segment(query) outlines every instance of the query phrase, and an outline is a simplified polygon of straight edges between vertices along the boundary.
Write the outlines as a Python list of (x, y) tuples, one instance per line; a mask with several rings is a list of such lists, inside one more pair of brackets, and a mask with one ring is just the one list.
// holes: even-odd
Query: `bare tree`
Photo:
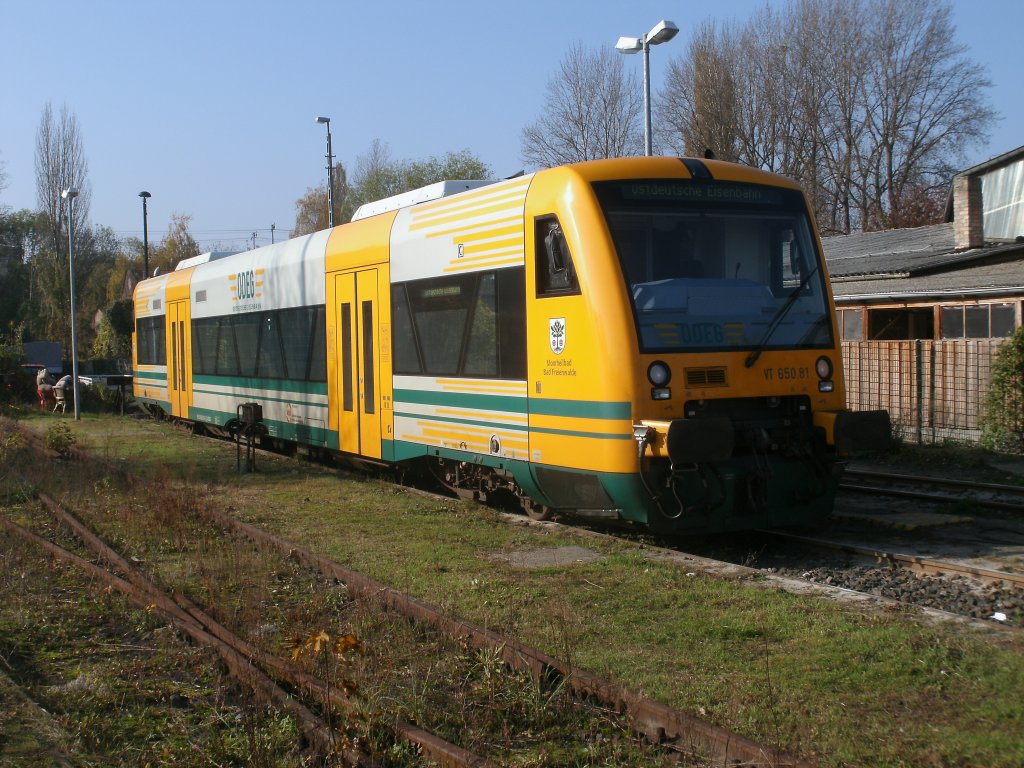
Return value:
[[(6, 167), (6, 163), (0, 159), (0, 193), (8, 186)], [(3, 214), (7, 208), (0, 203), (0, 215), (4, 215)]]
[(740, 158), (740, 104), (736, 77), (742, 70), (738, 62), (732, 60), (736, 52), (729, 42), (734, 31), (720, 31), (713, 22), (699, 25), (690, 41), (687, 56), (670, 61), (661, 101), (664, 105), (659, 111), (660, 121), (672, 129), (667, 141), (678, 155), (699, 156), (710, 149), (721, 159), (737, 162)]
[(914, 187), (944, 183), (955, 170), (954, 160), (962, 158), (962, 147), (982, 141), (995, 115), (983, 98), (982, 91), (990, 85), (981, 66), (966, 58), (966, 47), (955, 42), (950, 6), (930, 0), (873, 0), (873, 47), (866, 78), (868, 92), (876, 95), (877, 102), (866, 123), (869, 140), (867, 151), (861, 152), (863, 193), (862, 208), (865, 228), (885, 228), (899, 225), (904, 201), (914, 198)]
[(38, 209), (47, 219), (51, 245), (58, 254), (66, 248), (66, 234), (68, 202), (62, 198), (62, 193), (70, 187), (78, 188), (79, 195), (74, 201), (74, 229), (79, 232), (84, 232), (84, 224), (88, 219), (91, 200), (91, 189), (88, 179), (88, 165), (85, 157), (83, 141), (77, 119), (64, 105), (61, 110), (59, 120), (54, 118), (52, 107), (48, 102), (44, 108), (37, 133), (35, 157), (37, 202)]
[[(34, 255), (32, 265), (38, 288), (34, 300), (37, 304), (32, 315), (33, 332), (49, 338), (61, 339), (68, 350), (70, 339), (70, 302), (68, 256), (68, 213), (73, 206), (76, 285), (85, 287), (98, 273), (98, 268), (107, 256), (94, 234), (87, 225), (91, 196), (81, 132), (76, 117), (63, 106), (59, 119), (55, 119), (51, 105), (46, 104), (37, 130), (35, 160), (40, 242)], [(90, 328), (87, 320), (96, 307), (86, 300), (78, 303), (82, 329)], [(61, 195), (70, 187), (76, 187), (79, 193), (72, 206)], [(89, 342), (84, 333), (80, 339), (83, 350)]]
[(710, 146), (719, 156), (799, 178), (807, 190), (823, 232), (848, 232), (853, 229), (903, 226), (909, 220), (917, 221), (934, 207), (920, 204), (936, 186), (944, 186), (965, 149), (983, 139), (995, 116), (984, 97), (989, 83), (980, 67), (965, 56), (965, 47), (956, 44), (949, 6), (944, 0), (794, 0), (779, 12), (766, 7), (744, 25), (698, 27), (683, 58), (672, 62), (660, 106), (663, 121), (673, 127), (672, 145), (686, 154), (698, 154)]
[(624, 75), (622, 57), (609, 47), (590, 52), (575, 44), (570, 50), (561, 64), (559, 73), (548, 81), (544, 110), (539, 119), (523, 128), (521, 141), (523, 161), (543, 167), (595, 159), (643, 154), (643, 144), (640, 120), (642, 113), (642, 91), (636, 75)]

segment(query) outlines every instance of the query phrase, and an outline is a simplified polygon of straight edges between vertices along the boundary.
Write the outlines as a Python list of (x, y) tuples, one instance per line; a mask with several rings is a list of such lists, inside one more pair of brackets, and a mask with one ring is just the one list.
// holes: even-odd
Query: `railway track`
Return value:
[[(1024, 614), (1024, 575), (873, 547), (774, 530), (751, 532), (755, 538), (736, 546), (722, 546), (720, 542), (685, 543), (651, 542), (646, 534), (639, 537), (648, 555), (682, 559), (697, 567), (731, 577), (744, 573), (769, 580), (792, 592), (805, 592), (799, 585), (806, 585), (840, 598), (853, 594), (869, 600), (921, 609), (936, 617), (980, 622), (1006, 629), (1017, 630), (1017, 623), (1005, 623), (1011, 617), (992, 621), (1000, 610), (998, 606), (971, 614), (957, 606), (972, 603), (975, 583), (1005, 593), (1021, 595), (1019, 603)], [(637, 533), (617, 528), (606, 531), (603, 526), (589, 529), (592, 535), (633, 539)], [(786, 554), (786, 565), (780, 565), (773, 543), (797, 548), (798, 554)], [(930, 576), (944, 579), (942, 589), (923, 588)], [(945, 600), (931, 600), (933, 591), (945, 595)], [(919, 590), (908, 586), (908, 580), (921, 583)], [(848, 561), (852, 558), (861, 564), (851, 567)], [(871, 582), (871, 589), (860, 586), (864, 582)], [(827, 562), (820, 562), (822, 554)]]
[(892, 567), (904, 568), (918, 575), (936, 575), (967, 578), (990, 584), (1002, 584), (1019, 589), (1024, 589), (1024, 575), (965, 563), (891, 551), (879, 548), (779, 531), (759, 531), (764, 535), (799, 544), (818, 550), (832, 551), (870, 560)]
[[(570, 665), (508, 637), (450, 615), (435, 606), (409, 596), (270, 533), (216, 510), (202, 509), (201, 514), (220, 531), (226, 530), (283, 553), (286, 557), (344, 585), (349, 596), (364, 599), (469, 646), (498, 655), (512, 671), (528, 672), (538, 684), (565, 686), (580, 703), (594, 703), (629, 720), (637, 734), (684, 760), (696, 755), (709, 755), (715, 764), (733, 762), (754, 766), (807, 766), (803, 761), (687, 714), (668, 707), (585, 670)], [(17, 529), (10, 521), (0, 520), (7, 528), (29, 538), (55, 556), (68, 559), (144, 606), (155, 605), (161, 614), (199, 642), (210, 642), (231, 666), (235, 663), (243, 677), (267, 677), (259, 686), (261, 694), (285, 707), (281, 693), (274, 693), (275, 680), (286, 682), (290, 691), (304, 688), (314, 694), (314, 701), (328, 700), (344, 708), (344, 696), (328, 688), (325, 680), (305, 677), (282, 661), (266, 657), (208, 617), (201, 607), (161, 593), (153, 584), (144, 582), (136, 569), (66, 511), (60, 512), (52, 500), (46, 505), (69, 526), (117, 573), (100, 574), (101, 569), (72, 553), (64, 554), (59, 546)], [(442, 766), (488, 766), (494, 764), (411, 725), (399, 723), (395, 736), (414, 744)], [(310, 707), (297, 703), (293, 712), (316, 744), (327, 745), (331, 734)], [(75, 453), (79, 461), (92, 461), (87, 451)], [(351, 755), (349, 764), (358, 764), (365, 756)], [(29, 434), (35, 449), (42, 450), (35, 435)]]
[(907, 498), (945, 503), (956, 502), (967, 502), (987, 508), (1024, 515), (1024, 487), (1004, 484), (984, 483), (974, 481), (886, 472), (858, 467), (846, 468), (840, 488), (847, 491)]
[[(276, 706), (292, 715), (301, 725), (303, 737), (323, 755), (338, 754), (347, 765), (373, 766), (372, 757), (342, 744), (335, 729), (315, 710), (327, 703), (344, 713), (352, 713), (352, 700), (344, 689), (323, 678), (310, 674), (297, 664), (262, 651), (238, 636), (182, 594), (169, 595), (86, 526), (77, 516), (45, 494), (38, 493), (37, 497), (59, 522), (67, 526), (109, 570), (98, 566), (70, 550), (21, 526), (4, 516), (0, 517), (0, 525), (13, 534), (42, 549), (55, 558), (79, 568), (111, 589), (118, 591), (139, 607), (158, 612), (164, 619), (197, 642), (215, 650), (237, 680), (248, 687), (259, 700)], [(440, 765), (456, 768), (498, 768), (496, 764), (409, 723), (397, 721), (392, 726), (396, 738), (409, 742)]]

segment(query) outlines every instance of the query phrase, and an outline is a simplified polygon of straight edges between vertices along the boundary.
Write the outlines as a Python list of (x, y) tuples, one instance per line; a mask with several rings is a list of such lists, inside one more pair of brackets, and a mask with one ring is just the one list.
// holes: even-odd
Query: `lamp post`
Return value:
[(318, 116), (315, 121), (319, 124), (325, 124), (327, 131), (327, 152), (326, 156), (327, 160), (328, 180), (328, 202), (329, 226), (333, 228), (334, 224), (333, 176), (333, 158), (331, 141), (330, 122), (330, 117)]
[(149, 276), (148, 253), (148, 217), (147, 202), (151, 195), (148, 191), (141, 191), (138, 196), (142, 198), (143, 208), (144, 232), (144, 270), (143, 279), (147, 279)]
[(74, 418), (79, 421), (80, 419), (76, 326), (75, 280), (73, 245), (73, 214), (74, 200), (79, 194), (79, 190), (75, 187), (70, 187), (62, 192), (62, 197), (68, 201), (69, 205), (68, 221), (69, 225), (69, 279), (71, 322), (71, 340)]
[(643, 74), (644, 94), (645, 156), (652, 156), (649, 54), (650, 46), (660, 44), (668, 41), (675, 37), (679, 30), (677, 26), (671, 21), (663, 20), (658, 22), (644, 37), (620, 37), (615, 46), (620, 53), (630, 54), (642, 51), (644, 66)]

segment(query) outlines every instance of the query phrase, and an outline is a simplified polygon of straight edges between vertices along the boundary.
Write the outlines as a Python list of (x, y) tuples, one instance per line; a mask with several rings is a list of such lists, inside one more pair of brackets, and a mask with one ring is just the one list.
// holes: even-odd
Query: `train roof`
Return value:
[(209, 252), (201, 254), (181, 260), (175, 267), (174, 271), (182, 270), (202, 264), (228, 257), (240, 253), (237, 251), (219, 251), (217, 252)]
[(417, 204), (434, 200), (497, 183), (493, 180), (447, 180), (378, 200), (366, 203), (357, 208), (352, 217), (354, 221)]

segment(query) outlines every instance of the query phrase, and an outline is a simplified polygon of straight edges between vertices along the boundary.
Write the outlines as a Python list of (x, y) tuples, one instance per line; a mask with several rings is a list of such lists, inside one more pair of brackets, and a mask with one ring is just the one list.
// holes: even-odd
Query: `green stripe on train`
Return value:
[(135, 380), (158, 381), (167, 381), (167, 373), (141, 371), (133, 371), (133, 377)]
[(400, 412), (396, 411), (395, 416), (435, 422), (445, 424), (458, 424), (483, 427), (491, 429), (505, 429), (520, 432), (540, 433), (596, 439), (616, 439), (629, 440), (633, 439), (632, 430), (609, 433), (534, 427), (502, 423), (497, 425), (493, 422), (442, 417), (426, 414)]
[(520, 395), (506, 396), (405, 389), (395, 389), (393, 397), (395, 404), (404, 403), (461, 407), (485, 410), (580, 418), (627, 420), (632, 418), (632, 405), (629, 401), (614, 402), (537, 398)]
[(242, 389), (252, 389), (327, 396), (327, 382), (313, 382), (279, 379), (206, 375), (193, 375), (193, 386), (201, 385), (220, 386)]

